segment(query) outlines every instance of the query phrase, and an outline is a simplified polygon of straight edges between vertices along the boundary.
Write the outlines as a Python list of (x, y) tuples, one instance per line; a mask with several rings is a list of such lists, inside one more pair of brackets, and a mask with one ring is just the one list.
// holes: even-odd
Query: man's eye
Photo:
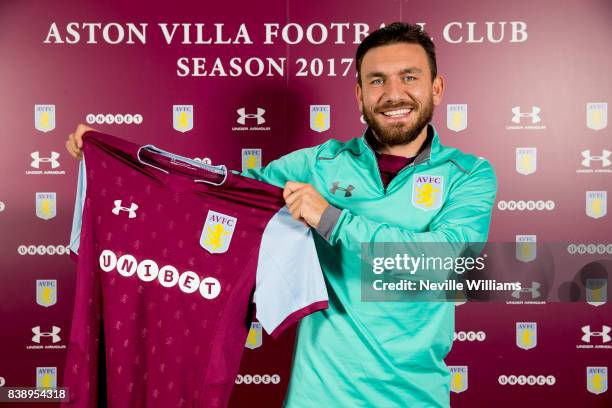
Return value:
[(416, 80), (416, 77), (412, 76), (406, 76), (404, 77), (406, 81), (411, 81)]
[(381, 79), (376, 79), (372, 80), (371, 84), (375, 85), (379, 85), (383, 83), (383, 80)]

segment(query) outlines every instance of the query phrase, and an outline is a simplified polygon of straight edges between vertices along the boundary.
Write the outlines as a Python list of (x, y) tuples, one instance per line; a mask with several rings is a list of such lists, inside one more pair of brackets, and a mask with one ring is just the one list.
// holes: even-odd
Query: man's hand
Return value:
[(82, 124), (78, 124), (75, 132), (70, 134), (68, 139), (65, 144), (67, 150), (71, 156), (77, 159), (82, 159), (82, 154), (83, 140), (82, 138), (84, 133), (90, 130), (97, 130)]
[(311, 186), (313, 185), (297, 182), (290, 181), (285, 184), (283, 196), (290, 212), (293, 218), (297, 220), (302, 221), (305, 225), (317, 228), (323, 213), (330, 204)]

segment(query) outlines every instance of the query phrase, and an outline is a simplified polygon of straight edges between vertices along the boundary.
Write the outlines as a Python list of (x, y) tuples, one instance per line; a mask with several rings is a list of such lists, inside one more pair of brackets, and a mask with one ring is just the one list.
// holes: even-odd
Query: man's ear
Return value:
[(358, 84), (360, 83), (356, 83), (355, 90), (355, 94), (358, 106), (360, 113), (364, 114), (363, 113), (362, 94), (361, 86)]
[(434, 105), (438, 106), (441, 102), (444, 91), (445, 83), (445, 78), (440, 75), (438, 75), (434, 80), (432, 86), (432, 95)]

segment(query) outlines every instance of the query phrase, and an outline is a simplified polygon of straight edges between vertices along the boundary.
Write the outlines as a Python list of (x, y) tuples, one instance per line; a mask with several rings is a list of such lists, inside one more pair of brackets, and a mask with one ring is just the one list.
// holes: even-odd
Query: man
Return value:
[[(437, 72), (434, 44), (426, 33), (414, 25), (394, 23), (370, 34), (359, 46), (356, 55), (357, 75), (356, 100), (368, 126), (362, 137), (343, 142), (332, 139), (323, 144), (293, 152), (257, 170), (249, 170), (243, 174), (284, 188), (284, 198), (293, 217), (316, 229), (317, 249), (328, 287), (329, 309), (307, 317), (300, 323), (286, 407), (350, 406), (377, 407), (448, 407), (450, 398), (450, 375), (443, 360), (451, 348), (454, 330), (454, 304), (450, 302), (361, 302), (361, 244), (381, 242), (419, 242), (461, 243), (486, 242), (497, 186), (495, 174), (488, 161), (441, 144), (436, 131), (430, 123), (434, 108), (441, 103), (445, 81)], [(78, 158), (82, 144), (81, 136), (88, 128), (81, 125), (66, 143), (68, 151)]]

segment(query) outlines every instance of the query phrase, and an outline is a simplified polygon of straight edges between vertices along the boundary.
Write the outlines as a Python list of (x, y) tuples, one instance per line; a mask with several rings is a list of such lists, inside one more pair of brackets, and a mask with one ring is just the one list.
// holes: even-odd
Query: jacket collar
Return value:
[[(433, 162), (440, 158), (439, 154), (442, 148), (440, 143), (438, 134), (434, 126), (430, 123), (427, 128), (427, 137), (413, 163), (415, 165), (429, 160)], [(360, 154), (366, 151), (374, 152), (372, 145), (369, 141), (373, 139), (372, 131), (369, 126), (359, 140), (359, 150), (354, 153)]]

